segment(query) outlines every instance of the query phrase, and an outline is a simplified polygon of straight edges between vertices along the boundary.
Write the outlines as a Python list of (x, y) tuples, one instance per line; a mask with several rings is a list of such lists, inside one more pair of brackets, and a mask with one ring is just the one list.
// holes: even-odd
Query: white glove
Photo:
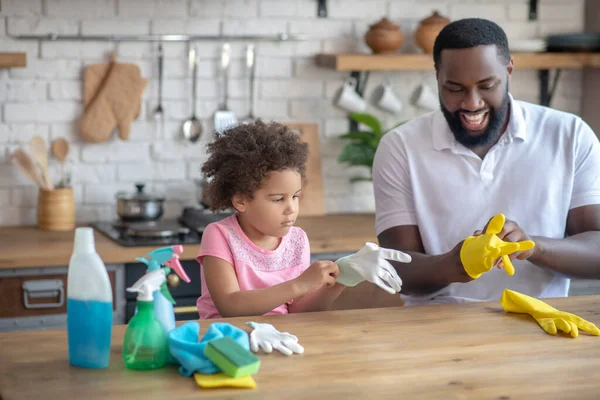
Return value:
[(336, 281), (346, 286), (354, 286), (366, 280), (375, 284), (392, 295), (401, 291), (402, 282), (395, 269), (386, 259), (406, 263), (411, 262), (411, 256), (398, 250), (383, 248), (374, 243), (368, 242), (358, 252), (335, 261), (339, 268), (339, 274)]
[(247, 322), (246, 324), (254, 329), (250, 334), (250, 346), (252, 351), (256, 353), (259, 349), (259, 347), (266, 353), (271, 353), (273, 349), (280, 351), (284, 355), (288, 356), (294, 353), (301, 354), (304, 352), (304, 348), (298, 343), (298, 338), (295, 336), (287, 332), (280, 332), (275, 329), (273, 325), (265, 323)]

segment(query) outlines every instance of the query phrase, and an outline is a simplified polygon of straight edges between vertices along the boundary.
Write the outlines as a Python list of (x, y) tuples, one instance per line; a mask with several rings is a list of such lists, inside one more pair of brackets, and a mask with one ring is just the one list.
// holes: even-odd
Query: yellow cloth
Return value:
[(577, 337), (580, 329), (596, 336), (600, 335), (600, 330), (592, 323), (570, 313), (560, 311), (550, 306), (541, 300), (507, 289), (505, 289), (501, 297), (500, 302), (506, 312), (521, 313), (531, 314), (541, 327), (549, 334), (554, 335), (560, 330), (566, 333), (570, 333), (573, 338)]
[(518, 242), (505, 242), (496, 235), (501, 232), (505, 222), (505, 218), (503, 214), (496, 214), (489, 223), (485, 233), (478, 236), (471, 236), (465, 239), (461, 248), (460, 255), (461, 261), (465, 270), (470, 277), (474, 279), (478, 278), (484, 273), (492, 269), (494, 262), (497, 258), (502, 257), (504, 268), (507, 274), (512, 276), (515, 272), (514, 267), (508, 255), (518, 251), (526, 251), (532, 249), (535, 245), (534, 241), (529, 240)]
[(255, 388), (256, 384), (252, 376), (247, 376), (239, 378), (233, 378), (228, 376), (223, 373), (218, 373), (209, 375), (194, 373), (194, 378), (196, 382), (200, 388), (213, 388), (224, 387), (247, 388)]

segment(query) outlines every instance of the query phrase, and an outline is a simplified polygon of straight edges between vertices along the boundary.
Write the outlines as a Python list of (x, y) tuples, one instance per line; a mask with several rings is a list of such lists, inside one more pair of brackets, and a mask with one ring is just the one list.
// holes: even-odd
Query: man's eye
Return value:
[(493, 89), (498, 85), (496, 84), (492, 84), (494, 85), (490, 85), (482, 87), (480, 88), (483, 90), (489, 90)]
[(462, 88), (453, 88), (447, 87), (446, 89), (451, 92), (455, 93), (463, 91), (462, 90)]

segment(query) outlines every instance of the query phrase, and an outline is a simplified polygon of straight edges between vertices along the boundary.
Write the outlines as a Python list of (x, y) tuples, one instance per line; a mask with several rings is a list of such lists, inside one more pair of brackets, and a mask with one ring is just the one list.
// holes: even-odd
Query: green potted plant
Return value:
[(350, 141), (344, 147), (338, 157), (338, 162), (346, 164), (352, 167), (364, 167), (360, 169), (366, 170), (366, 174), (350, 176), (350, 180), (355, 201), (358, 207), (358, 211), (365, 211), (374, 212), (375, 208), (372, 181), (372, 171), (375, 154), (380, 141), (385, 133), (394, 128), (404, 123), (405, 121), (399, 123), (388, 130), (383, 131), (381, 122), (376, 116), (366, 113), (350, 113), (349, 118), (359, 124), (359, 129), (340, 136), (340, 139)]

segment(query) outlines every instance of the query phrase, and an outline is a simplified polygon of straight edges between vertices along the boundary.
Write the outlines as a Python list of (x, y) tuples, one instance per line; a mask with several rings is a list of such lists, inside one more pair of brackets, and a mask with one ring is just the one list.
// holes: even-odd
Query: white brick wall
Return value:
[[(0, 71), (0, 225), (35, 224), (37, 190), (9, 161), (9, 153), (38, 134), (48, 141), (63, 135), (71, 142), (70, 165), (79, 221), (115, 219), (115, 192), (122, 190), (134, 191), (133, 183), (141, 180), (147, 183), (147, 190), (168, 195), (165, 217), (178, 217), (182, 206), (196, 203), (196, 188), (193, 180), (199, 178), (201, 165), (206, 158), (204, 147), (211, 139), (212, 116), (222, 100), (222, 85), (218, 65), (220, 42), (195, 42), (199, 57), (196, 113), (202, 119), (205, 130), (200, 143), (190, 144), (182, 140), (180, 123), (191, 115), (189, 96), (191, 92), (186, 43), (166, 43), (163, 90), (165, 127), (161, 131), (151, 117), (157, 101), (156, 45), (148, 43), (18, 41), (10, 36), (25, 34), (123, 34), (176, 33), (206, 35), (302, 33), (310, 37), (308, 41), (283, 43), (263, 42), (257, 44), (257, 93), (255, 113), (266, 119), (319, 123), (326, 207), (329, 212), (356, 211), (355, 194), (348, 182), (350, 170), (335, 160), (344, 144), (338, 137), (349, 129), (345, 113), (331, 105), (332, 99), (348, 74), (315, 67), (314, 55), (319, 52), (367, 51), (363, 37), (369, 26), (385, 15), (400, 25), (405, 35), (402, 51), (418, 51), (413, 38), (418, 21), (436, 10), (452, 19), (476, 16), (494, 19), (502, 25), (510, 39), (541, 37), (550, 33), (583, 31), (583, 0), (542, 0), (539, 5), (538, 21), (527, 20), (529, 0), (328, 0), (329, 18), (316, 18), (317, 4), (315, 0), (0, 0), (0, 51), (25, 51), (28, 56), (28, 67)], [(116, 51), (120, 61), (137, 63), (149, 83), (142, 97), (141, 117), (132, 124), (130, 139), (124, 143), (114, 134), (107, 143), (87, 144), (78, 139), (78, 123), (82, 110), (82, 78), (84, 65), (104, 61), (110, 51)], [(435, 85), (435, 74), (429, 72), (396, 72), (387, 74), (404, 105), (401, 115), (393, 116), (379, 112), (370, 105), (368, 110), (381, 117), (385, 128), (423, 113), (408, 103), (410, 94), (423, 81)], [(230, 107), (241, 117), (247, 115), (249, 102), (244, 42), (232, 42), (232, 62), (230, 70)], [(564, 71), (552, 103), (556, 108), (578, 113), (581, 107), (581, 71)], [(511, 92), (519, 99), (536, 102), (538, 97), (537, 71), (520, 71), (517, 66), (511, 84)], [(383, 73), (371, 73), (365, 96), (369, 99), (373, 90), (384, 78)], [(50, 159), (52, 175), (58, 172), (57, 161)]]

